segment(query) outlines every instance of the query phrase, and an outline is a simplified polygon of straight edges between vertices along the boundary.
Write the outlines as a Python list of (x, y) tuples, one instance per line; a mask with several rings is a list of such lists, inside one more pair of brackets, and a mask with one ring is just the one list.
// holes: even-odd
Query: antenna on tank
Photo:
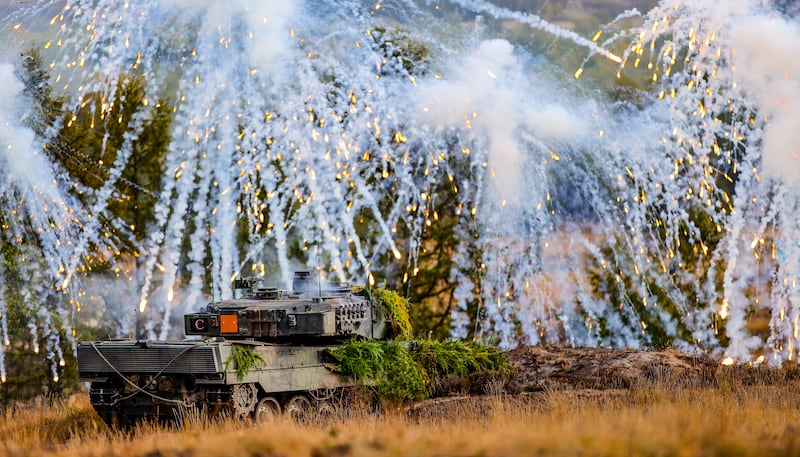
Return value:
[(318, 274), (318, 297), (322, 298), (321, 297), (321, 267), (319, 264), (317, 268)]
[(321, 289), (321, 270), (320, 241), (320, 235), (318, 231), (317, 235), (318, 239), (317, 240), (316, 252), (317, 258), (317, 263), (318, 283), (318, 297), (322, 298)]

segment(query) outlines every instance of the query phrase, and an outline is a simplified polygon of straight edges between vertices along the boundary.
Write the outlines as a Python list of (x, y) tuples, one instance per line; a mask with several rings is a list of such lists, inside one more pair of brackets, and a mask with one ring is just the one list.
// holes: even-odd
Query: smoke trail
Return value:
[[(58, 380), (58, 366), (63, 358), (61, 351), (61, 331), (52, 324), (50, 310), (42, 304), (51, 301), (58, 304), (55, 312), (67, 317), (71, 307), (56, 290), (55, 282), (69, 262), (72, 252), (67, 241), (74, 232), (73, 218), (76, 214), (60, 189), (53, 166), (45, 155), (33, 132), (26, 124), (38, 121), (33, 119), (23, 95), (24, 84), (16, 77), (12, 65), (0, 63), (0, 83), (5, 89), (0, 97), (0, 103), (4, 108), (0, 113), (0, 166), (4, 171), (0, 177), (0, 199), (4, 200), (5, 212), (3, 219), (3, 244), (7, 246), (5, 262), (15, 265), (14, 277), (25, 278), (24, 283), (14, 280), (21, 302), (18, 306), (29, 311), (26, 324), (35, 353), (41, 351), (40, 340), (45, 342), (45, 354), (50, 361), (53, 378)], [(10, 346), (6, 299), (7, 288), (4, 287), (1, 307), (3, 348)], [(67, 341), (74, 346), (69, 319), (65, 319), (62, 324)], [(0, 271), (6, 282), (12, 282), (10, 272), (5, 268)], [(0, 356), (0, 369), (4, 382), (6, 377), (4, 358)]]
[[(481, 43), (472, 56), (465, 60), (452, 76), (453, 80), (435, 81), (421, 87), (419, 94), (425, 117), (440, 124), (461, 123), (465, 122), (484, 127), (489, 136), (488, 153), (491, 167), (497, 177), (497, 184), (503, 197), (516, 200), (520, 192), (518, 181), (523, 158), (521, 149), (515, 140), (514, 130), (520, 123), (520, 109), (514, 106), (516, 98), (511, 89), (519, 75), (511, 44), (504, 40), (494, 40)], [(476, 120), (479, 111), (482, 117)]]
[(611, 60), (618, 63), (620, 62), (620, 57), (601, 47), (596, 43), (579, 35), (574, 32), (560, 27), (551, 23), (536, 15), (514, 11), (494, 5), (488, 2), (480, 0), (451, 0), (451, 2), (472, 11), (479, 13), (486, 13), (497, 19), (508, 19), (516, 21), (547, 32), (555, 36), (571, 41)]
[(3, 160), (7, 166), (6, 170), (18, 186), (26, 188), (31, 192), (40, 192), (44, 200), (58, 201), (60, 194), (54, 186), (54, 181), (50, 172), (51, 166), (46, 157), (35, 147), (34, 132), (25, 126), (20, 124), (19, 120), (25, 117), (23, 109), (15, 108), (20, 106), (20, 97), (24, 86), (16, 77), (13, 66), (4, 62), (0, 66), (0, 85), (5, 88), (0, 96), (0, 102), (6, 109), (0, 111), (0, 141), (3, 151)]
[[(164, 1), (130, 3), (78, 1), (54, 21), (61, 32), (53, 73), (70, 89), (73, 108), (92, 90), (113, 97), (106, 81), (134, 67), (153, 81), (152, 96), (170, 80), (177, 86), (173, 131), (153, 220), (144, 243), (139, 307), (150, 337), (169, 337), (172, 318), (180, 307), (199, 306), (208, 292), (217, 298), (232, 297), (231, 278), (246, 274), (280, 277), (289, 286), (292, 264), (331, 265), (331, 278), (361, 278), (369, 271), (397, 269), (398, 260), (412, 277), (428, 225), (436, 223), (438, 211), (452, 211), (458, 239), (450, 281), (456, 284), (453, 335), (494, 337), (504, 346), (542, 342), (641, 347), (676, 339), (678, 347), (723, 353), (743, 360), (769, 346), (776, 360), (797, 356), (798, 276), (796, 206), (798, 69), (798, 24), (765, 8), (763, 2), (663, 1), (643, 17), (643, 26), (617, 32), (602, 45), (534, 16), (481, 1), (454, 1), (459, 8), (494, 19), (516, 21), (547, 32), (620, 64), (620, 76), (649, 82), (626, 103), (610, 102), (602, 90), (577, 83), (569, 72), (549, 68), (522, 46), (468, 23), (452, 24), (410, 1), (363, 5), (357, 2), (228, 3)], [(57, 252), (57, 233), (41, 244), (73, 275), (89, 245), (105, 245), (96, 223), (81, 215), (85, 230), (72, 253)], [(91, 214), (102, 213), (132, 150), (125, 146), (109, 170), (109, 177), (93, 196)], [(773, 314), (769, 342), (754, 338), (746, 327), (750, 313), (766, 309)], [(441, 186), (452, 190), (453, 208), (442, 208), (434, 195)], [(621, 57), (604, 47), (630, 41)], [(135, 117), (129, 141), (133, 141), (144, 120)], [(7, 165), (24, 170), (34, 161)], [(33, 144), (30, 135), (14, 143)]]

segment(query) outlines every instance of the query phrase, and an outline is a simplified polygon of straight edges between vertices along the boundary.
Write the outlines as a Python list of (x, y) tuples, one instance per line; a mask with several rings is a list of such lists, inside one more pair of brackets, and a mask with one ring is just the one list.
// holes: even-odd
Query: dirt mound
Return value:
[(674, 349), (660, 350), (607, 349), (598, 348), (551, 346), (530, 346), (519, 348), (505, 353), (512, 368), (510, 375), (504, 377), (494, 373), (481, 373), (467, 378), (457, 377), (442, 385), (434, 392), (434, 396), (447, 396), (471, 394), (516, 394), (542, 391), (592, 389), (604, 390), (643, 387), (682, 388), (728, 387), (783, 384), (787, 382), (800, 379), (800, 369), (796, 362), (789, 362), (780, 367), (770, 367), (763, 364), (743, 364), (723, 365), (721, 360), (703, 355), (692, 355)]
[(721, 360), (702, 355), (691, 355), (675, 350), (648, 350), (585, 348), (554, 346), (530, 346), (516, 349), (506, 353), (512, 369), (508, 376), (491, 373), (466, 377), (455, 377), (444, 383), (434, 392), (437, 397), (416, 404), (407, 409), (409, 417), (418, 419), (459, 417), (464, 411), (480, 410), (490, 414), (498, 404), (497, 399), (502, 397), (504, 404), (517, 404), (536, 409), (546, 408), (552, 395), (568, 396), (576, 401), (602, 402), (631, 397), (634, 389), (686, 389), (711, 388), (723, 391), (750, 386), (775, 386), (800, 381), (800, 367), (795, 363), (788, 363), (781, 367), (747, 364), (722, 365)]
[(722, 365), (717, 360), (704, 356), (689, 355), (676, 350), (653, 351), (563, 347), (557, 346), (520, 347), (507, 353), (514, 372), (506, 388), (511, 392), (572, 389), (624, 389), (642, 385), (667, 384), (677, 387), (697, 387), (706, 386), (714, 382)]

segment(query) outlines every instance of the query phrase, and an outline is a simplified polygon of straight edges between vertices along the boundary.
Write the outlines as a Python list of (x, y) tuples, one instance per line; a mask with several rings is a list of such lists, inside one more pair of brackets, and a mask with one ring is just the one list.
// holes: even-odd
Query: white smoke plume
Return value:
[[(247, 51), (250, 62), (258, 66), (260, 70), (270, 70), (280, 64), (281, 58), (285, 57), (291, 48), (289, 39), (291, 34), (290, 20), (302, 11), (304, 4), (303, 0), (271, 1), (231, 0), (222, 2), (211, 0), (161, 0), (162, 4), (171, 14), (188, 9), (196, 13), (201, 12), (207, 19), (207, 26), (224, 30), (236, 25), (231, 22), (245, 20), (248, 31)], [(235, 47), (240, 43), (230, 43)], [(241, 69), (246, 72), (253, 69)]]
[(51, 189), (46, 179), (50, 166), (40, 153), (36, 151), (34, 144), (34, 133), (28, 128), (20, 124), (19, 120), (22, 112), (20, 96), (24, 87), (15, 75), (13, 66), (9, 64), (0, 64), (0, 87), (4, 87), (0, 95), (0, 106), (5, 107), (0, 112), (0, 147), (3, 155), (8, 165), (7, 173), (20, 184), (35, 187)]
[(781, 16), (762, 13), (743, 17), (732, 24), (733, 45), (735, 49), (734, 60), (738, 77), (749, 87), (759, 105), (759, 111), (769, 120), (764, 134), (763, 161), (766, 172), (791, 184), (800, 184), (800, 57), (800, 24), (796, 21), (791, 22)]

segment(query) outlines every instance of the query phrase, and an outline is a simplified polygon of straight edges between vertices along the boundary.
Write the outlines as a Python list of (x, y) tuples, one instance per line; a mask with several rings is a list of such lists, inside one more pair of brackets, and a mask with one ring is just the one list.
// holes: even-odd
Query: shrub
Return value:
[(337, 364), (333, 371), (353, 377), (366, 385), (373, 386), (378, 394), (383, 398), (392, 401), (420, 400), (429, 397), (444, 377), (449, 375), (466, 376), (475, 373), (493, 371), (506, 371), (509, 366), (505, 356), (494, 347), (451, 339), (441, 341), (427, 340), (402, 342), (396, 341), (367, 341), (353, 339), (344, 344), (342, 348), (327, 351)]

